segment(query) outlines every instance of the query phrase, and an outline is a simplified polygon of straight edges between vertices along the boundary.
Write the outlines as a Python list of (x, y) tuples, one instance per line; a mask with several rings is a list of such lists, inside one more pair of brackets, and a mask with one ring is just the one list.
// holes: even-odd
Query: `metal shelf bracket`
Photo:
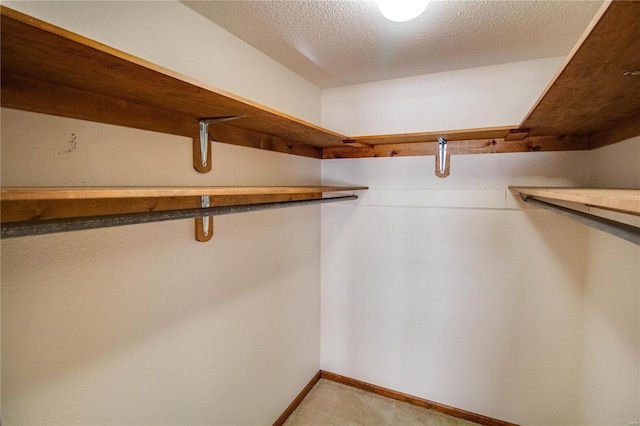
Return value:
[[(206, 242), (212, 239), (213, 233), (213, 216), (203, 216), (195, 219), (195, 237), (197, 241), (202, 242)], [(201, 198), (201, 205), (202, 209), (210, 207), (210, 195), (202, 195)]]
[(449, 155), (447, 152), (447, 142), (443, 137), (438, 137), (439, 146), (438, 149), (438, 154), (436, 157), (436, 166), (435, 173), (437, 177), (444, 178), (448, 176), (450, 172), (450, 161)]
[(245, 116), (229, 116), (225, 117), (203, 118), (199, 120), (199, 133), (198, 138), (194, 138), (193, 145), (193, 165), (196, 170), (201, 173), (206, 173), (210, 171), (212, 167), (211, 154), (211, 141), (209, 138), (209, 125), (212, 124), (243, 118)]

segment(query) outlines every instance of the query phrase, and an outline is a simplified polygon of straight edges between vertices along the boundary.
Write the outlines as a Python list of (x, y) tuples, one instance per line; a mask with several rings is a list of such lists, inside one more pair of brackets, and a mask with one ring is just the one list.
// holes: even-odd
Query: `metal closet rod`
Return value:
[(530, 196), (522, 195), (524, 201), (574, 220), (586, 225), (618, 237), (636, 244), (640, 246), (640, 228), (630, 225), (579, 211), (549, 203)]
[(39, 221), (18, 222), (2, 224), (1, 229), (1, 238), (11, 238), (92, 229), (166, 221), (212, 216), (217, 216), (249, 212), (328, 203), (359, 199), (356, 195), (337, 197), (290, 201), (214, 207), (185, 209), (177, 210), (134, 213), (76, 218), (55, 219)]

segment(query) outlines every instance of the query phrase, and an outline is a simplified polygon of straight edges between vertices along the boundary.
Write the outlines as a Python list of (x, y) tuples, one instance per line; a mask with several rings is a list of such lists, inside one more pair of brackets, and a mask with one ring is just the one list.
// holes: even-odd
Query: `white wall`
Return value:
[(563, 57), (550, 58), (431, 74), (322, 90), (322, 126), (350, 136), (360, 135), (420, 132), (508, 125), (518, 125), (543, 91), (563, 61)]
[[(637, 247), (542, 210), (528, 208), (507, 190), (508, 185), (583, 186), (598, 185), (638, 187), (640, 161), (637, 140), (591, 152), (537, 153), (452, 156), (450, 177), (443, 179), (434, 177), (434, 156), (322, 161), (323, 184), (366, 184), (371, 188), (356, 202), (322, 207), (322, 369), (482, 414), (522, 424), (622, 424), (639, 419), (640, 392), (638, 379), (639, 313), (638, 305), (640, 278)], [(486, 97), (480, 91), (453, 91), (442, 102), (456, 111), (477, 108), (478, 118), (432, 110), (423, 129), (454, 128), (510, 124), (512, 111), (525, 110), (536, 101), (539, 78), (532, 77), (531, 96), (510, 96), (511, 85), (495, 86), (495, 98), (509, 99), (508, 109), (490, 102), (480, 108)], [(374, 111), (378, 105), (378, 91), (385, 85), (410, 94), (412, 82), (406, 80), (336, 89), (331, 98), (350, 99), (359, 111)], [(432, 83), (446, 82), (446, 87), (477, 87), (487, 75), (469, 71), (432, 77)], [(377, 114), (354, 115), (353, 133), (385, 133), (399, 128), (382, 129)], [(409, 120), (403, 124), (416, 130), (422, 123), (409, 104), (397, 104), (392, 116)], [(330, 126), (330, 117), (337, 118), (342, 104), (333, 109), (324, 102), (323, 125)], [(552, 75), (541, 67), (542, 75)]]
[(506, 187), (511, 184), (544, 185), (588, 185), (588, 170), (578, 165), (589, 161), (586, 153), (560, 153), (512, 154), (453, 157), (451, 176), (443, 181), (433, 175), (433, 157), (415, 157), (322, 162), (324, 183), (361, 181), (373, 186), (359, 203), (322, 207), (322, 368), (330, 371), (456, 407), (513, 422), (528, 424), (575, 424), (575, 410), (580, 404), (580, 390), (576, 382), (580, 375), (581, 339), (581, 294), (583, 290), (587, 232), (578, 225), (538, 210), (520, 210)]
[[(195, 242), (192, 220), (15, 239), (2, 241), (2, 423), (7, 424), (271, 424), (319, 369), (320, 207), (306, 207), (215, 218), (215, 238), (209, 243)], [(318, 160), (221, 144), (213, 145), (214, 170), (205, 176), (193, 171), (190, 139), (168, 135), (6, 109), (2, 111), (2, 186), (35, 185), (310, 185), (320, 183), (320, 164)], [(161, 2), (94, 3), (76, 2), (63, 5), (56, 3), (10, 3), (16, 7), (174, 69), (180, 64), (187, 67), (178, 71), (312, 120), (319, 119), (319, 91), (211, 24), (181, 4)], [(219, 56), (199, 54), (201, 36), (225, 49), (242, 51), (223, 60)], [(78, 148), (65, 154), (73, 134)]]

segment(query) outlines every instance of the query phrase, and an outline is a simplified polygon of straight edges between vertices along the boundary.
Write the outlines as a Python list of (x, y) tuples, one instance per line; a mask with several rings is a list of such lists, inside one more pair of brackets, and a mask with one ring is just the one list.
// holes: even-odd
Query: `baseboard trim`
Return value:
[(453, 407), (406, 394), (351, 378), (322, 370), (319, 371), (319, 378), (332, 381), (397, 400), (407, 402), (414, 405), (442, 413), (450, 416), (480, 424), (486, 426), (517, 426), (516, 424), (496, 419)]
[(274, 423), (273, 426), (282, 426), (288, 418), (298, 406), (305, 397), (314, 386), (320, 380), (322, 371), (318, 371), (318, 372), (285, 410), (280, 416)]

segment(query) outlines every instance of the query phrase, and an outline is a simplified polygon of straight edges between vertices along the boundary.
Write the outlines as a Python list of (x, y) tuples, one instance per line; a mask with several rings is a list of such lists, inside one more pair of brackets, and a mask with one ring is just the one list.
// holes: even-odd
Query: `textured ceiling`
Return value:
[(393, 23), (383, 18), (373, 1), (217, 1), (183, 1), (184, 4), (232, 33), (321, 88), (326, 88), (459, 69), (563, 55), (568, 54), (600, 6), (602, 1), (430, 1), (425, 12), (417, 19), (404, 23)]

